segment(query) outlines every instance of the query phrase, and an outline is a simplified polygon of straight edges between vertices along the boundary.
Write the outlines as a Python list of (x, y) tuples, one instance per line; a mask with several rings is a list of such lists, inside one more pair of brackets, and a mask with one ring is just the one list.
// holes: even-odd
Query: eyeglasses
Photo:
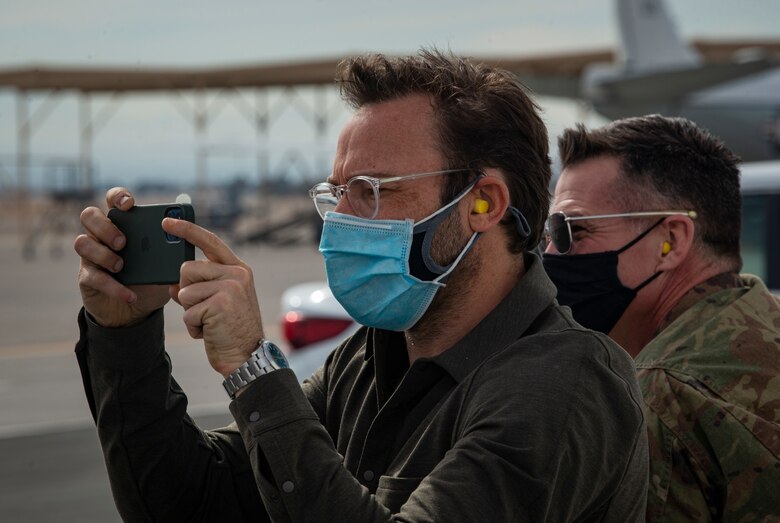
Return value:
[(359, 217), (371, 219), (375, 218), (379, 213), (380, 195), (380, 186), (391, 182), (406, 181), (437, 175), (469, 171), (469, 169), (452, 169), (384, 178), (378, 178), (367, 176), (354, 176), (344, 185), (335, 185), (326, 182), (317, 184), (308, 191), (320, 216), (324, 219), (326, 212), (334, 210), (342, 198), (346, 195), (348, 201), (353, 210)]
[(628, 217), (643, 217), (683, 215), (695, 219), (697, 215), (696, 211), (668, 210), (670, 211), (643, 211), (613, 214), (567, 217), (564, 212), (557, 212), (550, 215), (546, 222), (545, 236), (548, 243), (552, 243), (553, 245), (560, 254), (567, 254), (571, 249), (574, 242), (570, 222), (576, 221)]

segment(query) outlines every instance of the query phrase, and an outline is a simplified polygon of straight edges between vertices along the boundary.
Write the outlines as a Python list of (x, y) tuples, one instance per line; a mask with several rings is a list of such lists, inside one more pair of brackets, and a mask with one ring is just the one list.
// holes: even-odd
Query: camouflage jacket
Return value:
[(646, 521), (776, 521), (780, 514), (780, 301), (769, 292), (761, 280), (753, 276), (723, 273), (699, 285), (688, 292), (664, 321), (655, 337), (636, 357), (637, 374), (644, 397), (650, 452), (650, 478)]

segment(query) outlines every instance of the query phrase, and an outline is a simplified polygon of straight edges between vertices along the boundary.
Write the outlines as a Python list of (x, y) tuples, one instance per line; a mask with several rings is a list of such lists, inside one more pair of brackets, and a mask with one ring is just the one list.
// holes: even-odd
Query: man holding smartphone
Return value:
[[(195, 520), (354, 521), (641, 521), (647, 485), (647, 444), (636, 377), (630, 357), (605, 336), (580, 327), (555, 301), (555, 291), (532, 250), (540, 241), (549, 204), (550, 165), (547, 135), (536, 106), (512, 75), (428, 50), (417, 56), (389, 59), (378, 54), (343, 62), (338, 75), (343, 97), (356, 111), (339, 138), (332, 176), (309, 193), (324, 220), (321, 248), (333, 294), (364, 327), (334, 351), (323, 366), (301, 386), (272, 342), (265, 339), (251, 271), (218, 237), (192, 223), (165, 218), (162, 228), (202, 249), (206, 259), (183, 263), (178, 285), (126, 287), (114, 280), (124, 237), (97, 208), (85, 209), (81, 219), (88, 233), (75, 240), (81, 263), (79, 280), (84, 302), (77, 352), (90, 405), (96, 420), (117, 506), (126, 520), (191, 521)], [(172, 379), (164, 349), (162, 308), (171, 296), (182, 306), (189, 334), (203, 340), (209, 363), (224, 379), (236, 423), (216, 431), (201, 432), (186, 414), (186, 397)], [(129, 191), (118, 187), (108, 192), (107, 205), (126, 210), (135, 204)]]

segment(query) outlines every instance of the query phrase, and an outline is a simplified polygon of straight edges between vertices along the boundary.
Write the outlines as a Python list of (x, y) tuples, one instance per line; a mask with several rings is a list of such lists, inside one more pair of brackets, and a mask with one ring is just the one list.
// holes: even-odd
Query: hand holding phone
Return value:
[(194, 259), (194, 246), (187, 241), (167, 233), (162, 228), (161, 223), (165, 216), (194, 222), (194, 209), (190, 204), (180, 203), (167, 203), (165, 204), (143, 205), (135, 206), (126, 211), (113, 208), (109, 210), (108, 217), (126, 237), (125, 247), (117, 253), (123, 258), (123, 270), (113, 275), (119, 282), (125, 285), (158, 284), (170, 284), (179, 282), (179, 271), (183, 262)]

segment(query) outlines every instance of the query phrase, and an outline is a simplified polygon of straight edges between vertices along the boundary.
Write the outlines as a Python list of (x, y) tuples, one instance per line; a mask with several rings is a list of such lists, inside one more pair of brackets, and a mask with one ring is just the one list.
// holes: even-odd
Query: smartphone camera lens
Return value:
[(167, 217), (175, 218), (176, 219), (180, 219), (183, 215), (182, 209), (178, 207), (174, 207), (167, 209), (166, 214)]
[[(168, 217), (178, 219), (182, 219), (183, 215), (183, 211), (181, 207), (168, 207), (165, 212), (165, 216)], [(166, 240), (170, 243), (177, 243), (181, 241), (181, 238), (165, 232)]]

